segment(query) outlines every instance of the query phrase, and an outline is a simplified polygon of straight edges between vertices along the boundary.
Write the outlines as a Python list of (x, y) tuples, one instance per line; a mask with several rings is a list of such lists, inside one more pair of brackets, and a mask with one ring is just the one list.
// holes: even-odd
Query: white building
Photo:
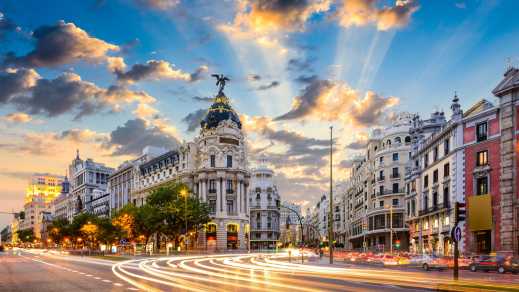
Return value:
[(60, 195), (53, 200), (52, 205), (52, 210), (53, 218), (59, 218), (66, 219), (71, 222), (75, 213), (76, 201), (70, 193), (70, 183), (66, 176), (63, 182), (62, 181), (62, 186)]
[(285, 246), (293, 245), (294, 246), (301, 241), (301, 233), (299, 217), (297, 216), (302, 216), (301, 211), (300, 205), (290, 202), (285, 201), (281, 203), (279, 225), (280, 223), (280, 239), (281, 243)]
[(416, 117), (410, 132), (413, 138), (413, 145), (412, 158), (407, 175), (406, 208), (407, 221), (410, 229), (410, 252), (444, 255), (452, 255), (453, 251), (450, 232), (454, 224), (454, 215), (452, 211), (458, 195), (464, 194), (464, 161), (462, 112), (456, 95), (451, 106), (453, 113), (451, 120), (446, 122), (443, 114), (433, 113), (431, 119), (423, 121)]
[(211, 250), (240, 249), (246, 249), (248, 244), (247, 236), (249, 229), (248, 196), (250, 175), (248, 169), (247, 155), (244, 137), (238, 115), (232, 108), (228, 97), (222, 92), (217, 95), (202, 122), (199, 135), (191, 142), (182, 144), (178, 149), (170, 151), (140, 165), (139, 177), (132, 195), (137, 205), (142, 204), (152, 189), (162, 184), (172, 181), (180, 181), (186, 183), (197, 197), (203, 202), (207, 202), (211, 210), (211, 221), (199, 235), (197, 242), (199, 248)]
[[(94, 195), (99, 192), (107, 193), (108, 176), (114, 171), (114, 169), (107, 167), (103, 164), (94, 162), (92, 159), (81, 160), (79, 156), (79, 149), (75, 158), (69, 167), (69, 171), (71, 178), (71, 191), (72, 196), (76, 201), (76, 213), (84, 211), (92, 213), (94, 212), (92, 202), (93, 204)], [(96, 193), (94, 193), (94, 190), (98, 190)]]
[(252, 170), (250, 192), (249, 196), (250, 222), (250, 229), (251, 240), (250, 247), (252, 250), (261, 249), (275, 249), (279, 239), (280, 233), (280, 197), (276, 187), (273, 182), (273, 170), (267, 167), (267, 161), (265, 157), (261, 157), (259, 163), (258, 167)]

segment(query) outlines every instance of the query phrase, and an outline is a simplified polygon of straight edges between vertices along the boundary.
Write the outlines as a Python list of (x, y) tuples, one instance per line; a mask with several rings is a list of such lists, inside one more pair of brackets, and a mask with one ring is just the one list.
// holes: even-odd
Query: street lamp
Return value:
[(186, 253), (188, 249), (187, 246), (187, 239), (188, 231), (187, 212), (187, 202), (188, 190), (185, 188), (180, 191), (180, 195), (184, 197), (184, 211), (185, 229), (185, 236), (184, 238), (186, 246)]

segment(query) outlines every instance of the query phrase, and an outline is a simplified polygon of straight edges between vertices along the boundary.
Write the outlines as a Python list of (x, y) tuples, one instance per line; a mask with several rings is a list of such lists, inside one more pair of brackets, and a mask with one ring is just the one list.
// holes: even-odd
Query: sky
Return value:
[[(33, 172), (63, 174), (78, 148), (83, 159), (88, 157), (112, 167), (139, 154), (146, 145), (174, 148), (181, 143), (192, 139), (200, 132), (199, 123), (217, 90), (211, 74), (221, 73), (232, 79), (224, 89), (241, 118), (246, 136), (251, 168), (258, 156), (265, 153), (276, 173), (275, 178), (282, 199), (299, 203), (305, 208), (311, 206), (328, 189), (329, 149), (329, 126), (334, 128), (334, 160), (335, 183), (347, 179), (352, 158), (363, 153), (363, 144), (371, 129), (387, 126), (398, 112), (408, 112), (428, 116), (433, 110), (443, 110), (450, 116), (449, 107), (454, 91), (458, 93), (463, 107), (468, 108), (483, 97), (494, 103), (491, 91), (501, 78), (508, 63), (517, 64), (519, 60), (519, 23), (516, 19), (519, 2), (503, 0), (474, 1), (364, 0), (225, 0), (220, 1), (184, 0), (95, 0), (73, 1), (3, 0), (0, 6), (0, 211), (21, 210), (28, 178)], [(9, 222), (10, 216), (0, 215), (0, 227)]]

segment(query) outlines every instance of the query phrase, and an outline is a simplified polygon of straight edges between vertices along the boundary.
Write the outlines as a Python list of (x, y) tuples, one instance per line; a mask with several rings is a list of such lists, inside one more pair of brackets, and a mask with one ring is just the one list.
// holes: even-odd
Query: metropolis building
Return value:
[(247, 156), (242, 125), (238, 116), (231, 106), (229, 99), (223, 92), (222, 87), (202, 120), (199, 134), (193, 141), (181, 144), (178, 148), (167, 152), (144, 163), (139, 166), (139, 174), (132, 192), (132, 201), (139, 205), (143, 204), (150, 193), (154, 188), (169, 182), (182, 182), (187, 184), (194, 195), (209, 205), (211, 220), (199, 234), (197, 239), (189, 242), (196, 242), (196, 248), (209, 250), (246, 249), (248, 244), (249, 221), (248, 206), (248, 198), (250, 174), (248, 170)]

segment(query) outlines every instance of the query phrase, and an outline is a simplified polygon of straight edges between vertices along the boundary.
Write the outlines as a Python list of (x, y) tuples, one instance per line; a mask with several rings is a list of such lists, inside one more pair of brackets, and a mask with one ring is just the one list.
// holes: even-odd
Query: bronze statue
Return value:
[(220, 87), (219, 88), (218, 95), (223, 94), (223, 91), (226, 84), (226, 81), (230, 81), (230, 79), (226, 77), (222, 74), (212, 74), (211, 76), (216, 78), (217, 79), (216, 86)]

